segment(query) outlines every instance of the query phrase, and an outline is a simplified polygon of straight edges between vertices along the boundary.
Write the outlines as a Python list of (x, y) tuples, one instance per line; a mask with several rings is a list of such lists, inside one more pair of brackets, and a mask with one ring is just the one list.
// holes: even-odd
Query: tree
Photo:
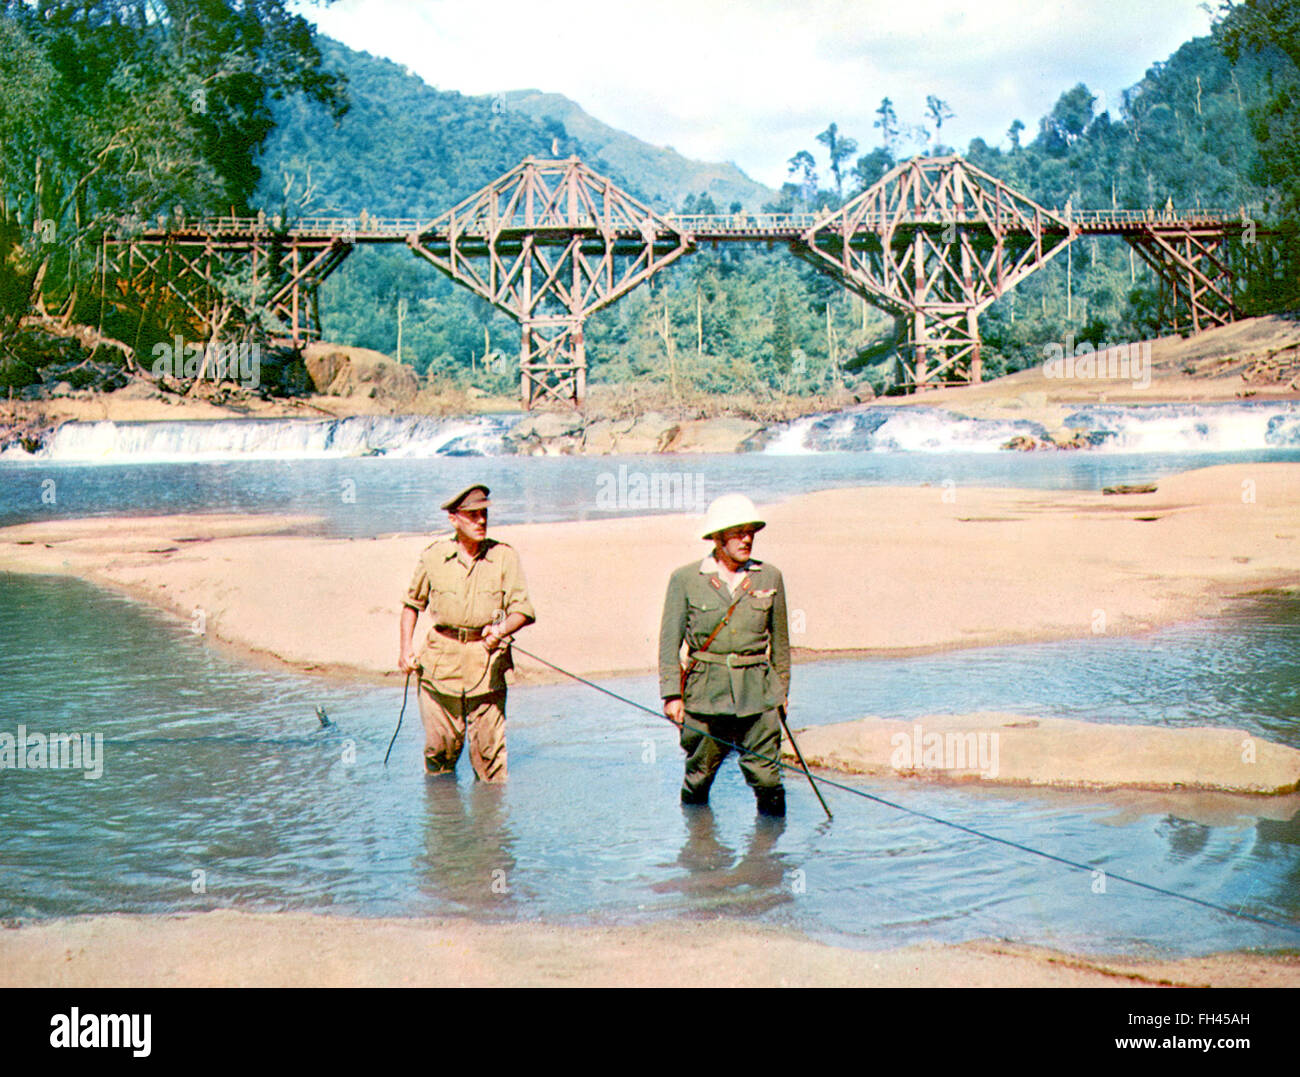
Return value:
[(887, 150), (882, 147), (878, 147), (867, 154), (859, 158), (854, 168), (854, 175), (858, 191), (865, 190), (876, 183), (894, 166), (895, 162)]
[(322, 58), (314, 37), (314, 28), (300, 15), (290, 13), (286, 0), (162, 0), (164, 41), (169, 58), (186, 80), (190, 98), (189, 121), (202, 138), (206, 158), (215, 164), (225, 184), (225, 201), (246, 209), (261, 176), (255, 160), (274, 124), (271, 102), (294, 92), (328, 108), (337, 120), (347, 109), (343, 78), (322, 70)]
[(801, 174), (800, 184), (801, 194), (805, 201), (813, 202), (816, 197), (818, 182), (815, 160), (809, 152), (800, 150), (788, 160), (788, 171), (790, 175)]
[(1083, 83), (1078, 83), (1075, 87), (1061, 95), (1050, 114), (1041, 120), (1039, 138), (1047, 152), (1053, 155), (1063, 155), (1068, 148), (1083, 135), (1093, 117), (1093, 106), (1096, 99)]
[(1249, 109), (1251, 131), (1258, 145), (1258, 158), (1253, 177), (1261, 184), (1279, 186), (1283, 209), (1290, 214), (1300, 213), (1300, 9), (1293, 3), (1276, 0), (1246, 0), (1242, 3), (1223, 2), (1214, 30), (1215, 39), (1234, 66), (1246, 55), (1253, 55), (1266, 63), (1268, 94)]
[(114, 88), (114, 80), (129, 80), (141, 103), (167, 94), (180, 106), (172, 121), (197, 137), (200, 156), (222, 181), (219, 203), (247, 210), (260, 174), (255, 160), (274, 124), (270, 103), (295, 92), (330, 108), (338, 118), (346, 108), (344, 81), (324, 70), (311, 23), (288, 10), (288, 0), (48, 0), (35, 8), (21, 0), (4, 0), (4, 15), (23, 28), (51, 58), (59, 74), (62, 91), (76, 98), (84, 113), (93, 114)]
[(124, 216), (151, 217), (179, 203), (211, 202), (220, 189), (216, 171), (203, 157), (198, 137), (186, 122), (173, 73), (166, 65), (141, 62), (148, 53), (117, 23), (69, 18), (74, 13), (52, 4), (38, 10), (12, 3), (0, 19), (0, 153), (0, 260), (5, 266), (6, 308), (11, 319), (57, 306), (65, 321), (73, 315), (79, 284), (89, 276), (100, 234)]
[[(149, 221), (234, 208), (246, 211), (258, 179), (257, 156), (273, 124), (270, 104), (288, 94), (300, 93), (342, 112), (342, 81), (321, 70), (310, 23), (286, 10), (287, 0), (41, 0), (0, 0), (0, 327), (0, 350), (11, 350), (14, 325), (29, 314), (64, 321), (98, 319), (104, 311), (91, 293), (97, 286), (93, 271), (102, 236)], [(177, 302), (149, 309), (160, 330), (170, 317), (188, 318)], [(143, 319), (133, 319), (132, 333), (139, 333)]]
[(1007, 134), (1012, 147), (1013, 152), (1020, 149), (1021, 144), (1020, 139), (1020, 135), (1026, 126), (1022, 121), (1017, 118), (1012, 123), (1008, 130)]
[(707, 192), (700, 192), (699, 196), (692, 194), (688, 194), (682, 203), (681, 212), (687, 215), (697, 214), (702, 215), (717, 215), (719, 211), (716, 204)]
[(791, 314), (785, 289), (781, 288), (777, 295), (773, 321), (772, 338), (773, 360), (777, 374), (783, 379), (789, 376), (793, 362), (793, 332), (791, 322)]
[(941, 130), (944, 120), (952, 118), (955, 114), (948, 104), (933, 94), (929, 94), (926, 99), (927, 106), (926, 115), (934, 122), (935, 128), (934, 139), (935, 145), (933, 151), (937, 154), (942, 152), (941, 135)]
[(843, 200), (843, 187), (842, 162), (857, 152), (857, 143), (855, 139), (840, 137), (836, 123), (831, 122), (826, 130), (816, 136), (818, 141), (827, 147), (831, 170), (835, 181), (837, 197)]
[(897, 151), (901, 135), (900, 125), (892, 102), (889, 97), (884, 97), (876, 113), (877, 118), (873, 123), (873, 127), (881, 130), (882, 145), (891, 160), (897, 160)]

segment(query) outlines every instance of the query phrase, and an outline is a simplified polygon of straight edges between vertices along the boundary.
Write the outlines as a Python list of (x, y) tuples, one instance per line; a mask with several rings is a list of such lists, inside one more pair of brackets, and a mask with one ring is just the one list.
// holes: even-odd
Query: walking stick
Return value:
[(389, 757), (398, 734), (400, 731), (407, 703), (407, 699), (411, 675), (408, 671), (405, 682), (402, 705), (399, 714), (398, 722), (391, 739), (384, 760), (384, 767), (387, 768)]
[[(615, 699), (656, 718), (672, 722), (667, 716), (640, 703), (612, 691), (586, 678), (560, 667), (515, 643), (513, 645), (519, 652), (549, 668)], [(829, 819), (833, 817), (797, 746), (786, 722), (783, 707), (778, 709), (778, 715), (782, 725), (791, 742), (803, 770)], [(746, 750), (741, 746), (706, 732), (705, 736), (738, 752), (743, 754)], [(779, 767), (794, 768), (778, 758), (774, 761)]]
[(829, 819), (833, 818), (832, 814), (825, 801), (808, 767), (793, 735), (787, 723), (784, 705), (777, 708), (777, 710), (781, 725), (790, 741), (792, 748), (822, 807)]

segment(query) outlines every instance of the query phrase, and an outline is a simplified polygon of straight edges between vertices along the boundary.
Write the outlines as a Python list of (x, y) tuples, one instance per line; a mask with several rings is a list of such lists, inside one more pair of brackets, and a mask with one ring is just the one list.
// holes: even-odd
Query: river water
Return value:
[(1073, 452), (1030, 454), (987, 452), (960, 454), (832, 452), (790, 456), (763, 453), (653, 457), (439, 457), (427, 459), (359, 458), (178, 463), (156, 462), (98, 464), (41, 462), (0, 464), (0, 526), (61, 517), (199, 512), (307, 514), (317, 520), (304, 529), (317, 534), (355, 537), (443, 528), (446, 516), (436, 508), (447, 496), (472, 482), (486, 482), (492, 490), (492, 525), (704, 510), (711, 499), (730, 490), (747, 490), (760, 505), (821, 489), (878, 485), (978, 486), (1096, 490), (1115, 483), (1148, 481), (1193, 468), (1259, 461), (1300, 461), (1300, 448), (1234, 452), (1182, 452), (1156, 455)]
[[(991, 937), (1097, 952), (1196, 954), (1221, 949), (1295, 944), (1285, 933), (1112, 882), (1096, 894), (1093, 876), (829, 790), (835, 820), (828, 824), (802, 781), (790, 779), (790, 815), (783, 828), (756, 819), (751, 796), (733, 763), (719, 777), (709, 811), (684, 812), (676, 802), (682, 762), (669, 725), (577, 685), (516, 688), (510, 702), (511, 781), (503, 789), (477, 785), (463, 760), (457, 780), (422, 777), (418, 718), (409, 712), (387, 771), (381, 764), (401, 700), (399, 690), (334, 684), (246, 668), (209, 648), (181, 622), (71, 579), (9, 577), (0, 582), (0, 657), (6, 670), (0, 731), (103, 733), (102, 774), (96, 779), (71, 770), (0, 771), (0, 918), (34, 918), (106, 912), (181, 912), (223, 907), (375, 915), (465, 915), (489, 919), (613, 923), (668, 916), (729, 916), (791, 926), (839, 944), (874, 947)], [(1132, 638), (980, 649), (894, 660), (822, 662), (796, 667), (791, 709), (796, 724), (986, 708), (1171, 725), (1231, 724), (1299, 747), (1300, 604), (1277, 599), (1245, 606), (1237, 617)], [(1101, 796), (857, 781), (885, 798), (1070, 859), (1272, 919), (1300, 924), (1300, 821), (1274, 806), (1274, 818), (1254, 818), (1249, 800), (1224, 797), (1211, 818)], [(608, 681), (621, 694), (654, 705), (651, 677)]]
[[(800, 780), (790, 779), (790, 816), (782, 827), (759, 819), (734, 763), (725, 766), (708, 811), (684, 812), (676, 801), (682, 761), (669, 725), (575, 684), (513, 689), (510, 702), (511, 781), (503, 789), (477, 786), (464, 760), (457, 780), (427, 781), (419, 771), (419, 723), (412, 705), (388, 770), (381, 763), (400, 706), (400, 689), (342, 685), (248, 668), (211, 649), (181, 621), (74, 580), (0, 575), (0, 732), (102, 733), (102, 775), (61, 770), (0, 770), (0, 917), (26, 919), (108, 912), (176, 912), (228, 907), (367, 915), (464, 915), (487, 919), (611, 924), (674, 916), (742, 918), (794, 927), (842, 945), (873, 947), (994, 937), (1088, 952), (1185, 954), (1295, 944), (1296, 935), (1130, 887), (1113, 878), (1099, 894), (1095, 876), (831, 790), (831, 824)], [(5, 523), (96, 514), (202, 511), (312, 514), (319, 534), (366, 535), (428, 527), (437, 495), (480, 477), (493, 485), (496, 523), (596, 517), (630, 509), (599, 502), (611, 475), (675, 470), (702, 477), (703, 498), (739, 486), (768, 501), (809, 489), (878, 483), (1084, 488), (1149, 478), (1210, 463), (1299, 458), (1294, 447), (1155, 453), (824, 452), (683, 458), (521, 459), (506, 457), (271, 459), (198, 463), (7, 460), (0, 468), (0, 519)], [(794, 724), (984, 710), (1166, 725), (1229, 725), (1300, 748), (1300, 601), (1268, 598), (1242, 603), (1232, 616), (1134, 637), (964, 650), (911, 658), (819, 662), (796, 667), (791, 707)], [(850, 780), (884, 798), (1081, 863), (1266, 918), (1300, 926), (1300, 822), (1294, 801), (1174, 800)], [(612, 689), (654, 706), (651, 677), (611, 679)]]

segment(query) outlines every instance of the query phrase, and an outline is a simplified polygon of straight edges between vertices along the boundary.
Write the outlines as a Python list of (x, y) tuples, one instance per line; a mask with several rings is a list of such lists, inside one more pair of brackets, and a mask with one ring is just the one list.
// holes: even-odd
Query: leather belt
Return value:
[(456, 640), (461, 643), (473, 642), (482, 640), (485, 630), (483, 626), (469, 628), (465, 627), (437, 625), (434, 629), (437, 633), (447, 638)]
[(711, 664), (725, 665), (731, 668), (746, 668), (768, 663), (768, 656), (764, 653), (754, 654), (730, 653), (722, 654), (706, 651), (692, 652), (691, 658)]

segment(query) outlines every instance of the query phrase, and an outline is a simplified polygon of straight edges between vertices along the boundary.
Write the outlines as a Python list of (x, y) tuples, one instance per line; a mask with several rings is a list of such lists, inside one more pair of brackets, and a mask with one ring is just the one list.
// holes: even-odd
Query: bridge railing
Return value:
[(802, 231), (814, 225), (820, 217), (816, 214), (806, 213), (751, 213), (742, 212), (725, 214), (683, 214), (667, 213), (662, 215), (671, 225), (688, 232)]
[(1240, 222), (1246, 219), (1255, 219), (1262, 215), (1262, 207), (1239, 207), (1235, 209), (1216, 208), (1171, 210), (1152, 208), (1138, 210), (1128, 209), (1071, 210), (1068, 216), (1064, 210), (1055, 211), (1061, 216), (1081, 225), (1132, 225), (1150, 223), (1165, 223), (1182, 224)]
[[(1088, 229), (1118, 228), (1160, 224), (1183, 225), (1238, 223), (1263, 216), (1258, 206), (1233, 209), (1164, 210), (1155, 209), (1052, 210), (1054, 214), (1076, 226)], [(824, 214), (804, 213), (737, 213), (719, 214), (660, 214), (675, 229), (692, 234), (745, 236), (782, 235), (805, 232), (824, 218)], [(336, 237), (352, 241), (358, 239), (397, 239), (429, 229), (434, 219), (402, 217), (314, 216), (289, 220), (287, 234), (293, 236)], [(163, 218), (156, 222), (121, 221), (119, 235), (126, 236), (135, 234), (220, 237), (276, 236), (287, 233), (283, 223), (271, 215), (252, 217), (222, 217), (191, 220)], [(983, 219), (969, 206), (961, 214), (938, 208), (901, 219), (913, 223), (974, 222)], [(858, 228), (881, 230), (900, 221), (891, 214), (872, 214), (856, 219)], [(579, 228), (599, 227), (595, 218), (583, 217), (572, 223)]]
[(284, 235), (319, 235), (345, 237), (402, 237), (428, 228), (431, 218), (367, 218), (340, 216), (316, 216), (290, 219), (287, 227), (274, 216), (241, 217), (224, 216), (215, 218), (189, 219), (168, 218), (153, 222), (133, 220), (119, 221), (119, 234), (126, 235), (139, 233), (152, 234), (164, 233), (182, 235), (198, 234), (215, 236)]

